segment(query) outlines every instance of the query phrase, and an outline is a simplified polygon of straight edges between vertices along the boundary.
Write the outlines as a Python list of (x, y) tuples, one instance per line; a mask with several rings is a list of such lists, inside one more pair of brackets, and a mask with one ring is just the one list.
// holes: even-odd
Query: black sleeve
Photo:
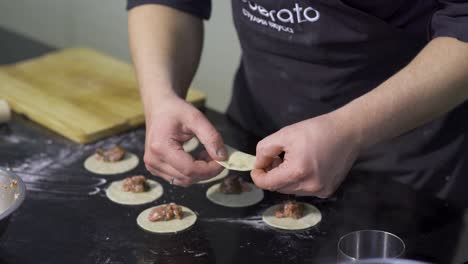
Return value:
[(434, 14), (432, 18), (431, 25), (431, 38), (440, 37), (451, 37), (459, 39), (461, 41), (468, 42), (468, 0), (439, 0), (439, 8)]
[(203, 19), (209, 19), (211, 12), (211, 0), (127, 0), (127, 11), (134, 7), (145, 4), (159, 4), (171, 7), (179, 10), (185, 12), (192, 14)]

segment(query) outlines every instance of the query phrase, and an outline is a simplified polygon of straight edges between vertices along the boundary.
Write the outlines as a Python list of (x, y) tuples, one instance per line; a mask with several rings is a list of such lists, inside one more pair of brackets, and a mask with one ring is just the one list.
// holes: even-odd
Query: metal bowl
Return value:
[(347, 262), (338, 262), (341, 264), (430, 264), (430, 263), (415, 261), (411, 260), (399, 259), (370, 259), (366, 260), (358, 260)]
[(26, 187), (24, 183), (20, 177), (9, 171), (0, 167), (0, 235), (3, 234), (7, 227), (11, 217), (12, 213), (16, 211), (20, 207), (23, 202), (25, 198), (26, 192)]

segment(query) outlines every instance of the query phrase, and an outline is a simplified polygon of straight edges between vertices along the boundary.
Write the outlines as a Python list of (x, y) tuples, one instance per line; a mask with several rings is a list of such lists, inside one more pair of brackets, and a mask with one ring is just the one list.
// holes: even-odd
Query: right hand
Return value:
[[(162, 177), (170, 183), (174, 177), (173, 184), (186, 187), (196, 182), (213, 177), (221, 171), (222, 167), (213, 160), (225, 160), (227, 156), (222, 137), (201, 112), (189, 103), (175, 95), (168, 95), (154, 103), (146, 106), (146, 135), (144, 160), (146, 167), (151, 174)], [(204, 146), (212, 160), (195, 160), (190, 154), (185, 152), (182, 147), (183, 143), (190, 139), (196, 136)]]

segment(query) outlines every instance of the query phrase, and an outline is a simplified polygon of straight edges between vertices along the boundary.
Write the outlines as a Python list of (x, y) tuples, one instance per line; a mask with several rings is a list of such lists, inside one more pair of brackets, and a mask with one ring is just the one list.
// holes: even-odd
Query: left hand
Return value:
[[(332, 195), (344, 179), (356, 159), (360, 149), (359, 138), (355, 132), (350, 127), (346, 127), (346, 121), (342, 122), (335, 116), (331, 113), (303, 121), (286, 127), (260, 141), (257, 146), (255, 168), (251, 173), (252, 179), (258, 187), (287, 194), (292, 194), (306, 196), (316, 196), (324, 198)], [(280, 161), (279, 156), (284, 151), (284, 159)]]

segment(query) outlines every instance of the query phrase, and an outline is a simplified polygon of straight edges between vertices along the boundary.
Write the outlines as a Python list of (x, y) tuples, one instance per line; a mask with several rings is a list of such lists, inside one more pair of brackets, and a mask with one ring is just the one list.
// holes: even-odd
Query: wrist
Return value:
[(152, 104), (155, 102), (159, 102), (168, 98), (177, 97), (184, 99), (186, 95), (187, 89), (181, 89), (178, 85), (166, 78), (152, 78), (154, 79), (142, 80), (139, 83), (140, 93), (144, 104), (148, 102)]
[(338, 132), (344, 135), (345, 138), (351, 142), (356, 148), (360, 152), (368, 146), (367, 138), (365, 137), (361, 120), (362, 116), (357, 115), (357, 114), (352, 112), (348, 107), (342, 107), (328, 114), (333, 121)]
[(141, 98), (143, 105), (146, 120), (152, 120), (154, 115), (158, 115), (157, 114), (160, 110), (168, 105), (168, 102), (175, 100), (182, 100), (173, 90), (167, 89), (159, 89), (153, 86), (153, 89), (145, 89), (145, 92), (141, 91)]

